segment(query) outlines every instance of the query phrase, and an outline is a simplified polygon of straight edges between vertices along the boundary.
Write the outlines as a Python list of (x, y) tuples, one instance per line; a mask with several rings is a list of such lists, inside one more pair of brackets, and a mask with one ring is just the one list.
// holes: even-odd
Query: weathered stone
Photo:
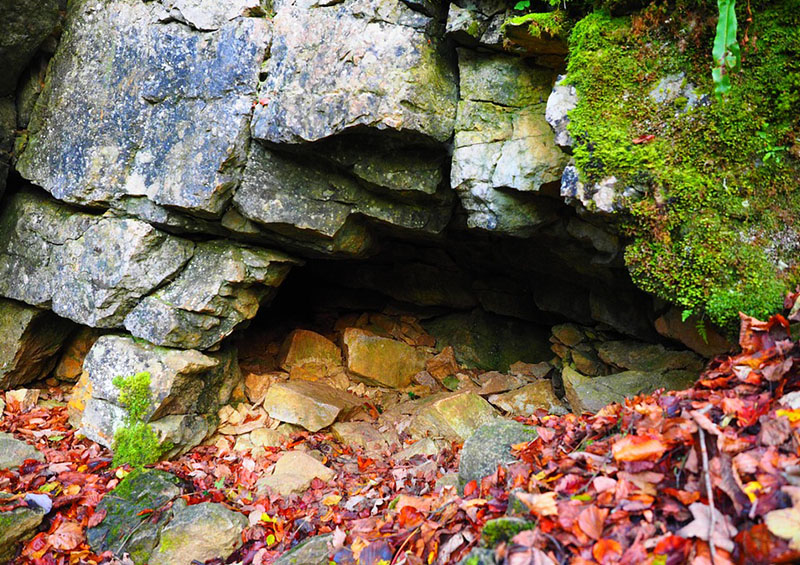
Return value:
[(223, 241), (197, 243), (193, 256), (175, 280), (146, 297), (125, 317), (124, 325), (133, 335), (162, 346), (186, 348), (206, 349), (218, 343), (241, 323), (254, 317), (262, 301), (281, 284), (294, 261), (284, 254)]
[(358, 447), (364, 450), (365, 453), (371, 455), (382, 455), (389, 447), (383, 435), (377, 430), (375, 426), (367, 422), (339, 422), (334, 424), (331, 428), (334, 438), (346, 445)]
[(92, 328), (82, 327), (79, 331), (74, 334), (67, 342), (64, 347), (59, 360), (53, 372), (54, 377), (60, 380), (73, 382), (78, 380), (83, 370), (83, 364), (86, 356), (93, 345), (103, 332)]
[(10, 170), (15, 139), (16, 117), (16, 111), (14, 101), (10, 96), (5, 98), (0, 98), (0, 196), (1, 198), (5, 190), (8, 171)]
[(319, 5), (309, 0), (295, 0), (279, 4), (273, 20), (273, 39), (267, 69), (267, 78), (259, 90), (260, 105), (255, 108), (252, 130), (255, 138), (277, 143), (295, 143), (318, 140), (358, 126), (418, 133), (438, 141), (447, 141), (452, 134), (457, 92), (454, 75), (442, 51), (434, 19), (401, 3), (388, 0), (349, 0), (339, 3)]
[(333, 541), (333, 534), (322, 534), (307, 539), (279, 557), (274, 563), (274, 565), (329, 565), (330, 561), (330, 545)]
[(509, 318), (488, 314), (479, 308), (469, 313), (455, 313), (432, 319), (424, 323), (425, 329), (437, 339), (439, 345), (452, 345), (458, 362), (469, 367), (475, 367), (487, 370), (507, 371), (511, 364), (518, 361), (534, 363), (551, 359), (552, 355), (549, 349), (548, 332), (543, 328)]
[(273, 383), (268, 390), (263, 402), (263, 406), (271, 418), (284, 422), (300, 425), (307, 430), (315, 432), (333, 423), (342, 412), (348, 412), (361, 403), (357, 397), (322, 383), (298, 380), (294, 381)]
[(242, 532), (248, 524), (247, 518), (242, 514), (228, 509), (220, 503), (206, 502), (189, 506), (183, 500), (179, 500), (172, 508), (173, 517), (161, 531), (158, 545), (151, 556), (151, 562), (167, 565), (183, 565), (194, 562), (204, 562), (213, 558), (225, 559), (242, 544)]
[[(228, 19), (241, 3), (203, 2), (173, 1), (171, 13), (160, 2), (106, 1), (98, 3), (72, 3), (61, 44), (51, 64), (48, 81), (35, 109), (26, 146), (17, 166), (22, 175), (64, 201), (88, 205), (109, 204), (131, 197), (147, 196), (153, 203), (216, 216), (226, 208), (244, 162), (251, 107), (269, 35), (266, 19), (238, 16)], [(215, 31), (200, 31), (194, 27), (200, 13), (220, 26)], [(193, 3), (199, 10), (185, 10)]]
[(23, 464), (25, 460), (45, 461), (44, 457), (37, 449), (25, 442), (14, 438), (11, 434), (0, 432), (0, 469), (10, 469), (15, 468)]
[(502, 2), (494, 0), (460, 0), (450, 4), (447, 17), (446, 34), (462, 45), (473, 46), (478, 45), (498, 49), (502, 49), (502, 36), (499, 31), (506, 14), (507, 6)]
[[(34, 534), (44, 518), (45, 511), (38, 507), (23, 507), (5, 512), (0, 512), (0, 563), (10, 563), (16, 553), (18, 544)], [(0, 493), (0, 505), (10, 496), (6, 493)]]
[(555, 143), (562, 147), (571, 147), (574, 141), (568, 131), (569, 119), (568, 113), (574, 109), (577, 105), (578, 101), (577, 91), (573, 85), (564, 84), (566, 76), (562, 75), (557, 77), (555, 85), (547, 100), (545, 116), (547, 122), (552, 127), (555, 134)]
[(263, 493), (267, 487), (283, 496), (301, 493), (308, 489), (312, 481), (316, 478), (326, 482), (331, 481), (335, 476), (335, 472), (307, 454), (299, 451), (292, 451), (285, 454), (276, 462), (272, 473), (258, 480), (256, 486), (259, 493)]
[(430, 359), (426, 363), (426, 371), (435, 378), (441, 380), (448, 376), (455, 374), (459, 369), (452, 346), (447, 346), (438, 354)]
[(77, 212), (38, 193), (27, 190), (12, 196), (0, 214), (0, 294), (36, 306), (48, 306), (58, 315), (92, 327), (120, 327), (124, 318), (139, 300), (179, 272), (191, 257), (195, 246), (192, 242), (166, 234), (141, 221)]
[(499, 465), (506, 466), (518, 460), (511, 454), (511, 446), (536, 439), (537, 435), (535, 429), (514, 421), (499, 419), (483, 425), (467, 438), (462, 449), (458, 470), (460, 486), (462, 487), (472, 480), (480, 481), (484, 477), (494, 473)]
[(674, 74), (668, 75), (660, 79), (659, 83), (649, 92), (649, 97), (655, 102), (659, 104), (672, 104), (676, 111), (680, 113), (684, 113), (698, 106), (708, 104), (710, 101), (707, 95), (699, 96), (696, 87), (688, 81), (685, 73), (682, 72)]
[(0, 399), (0, 421), (1, 423), (4, 417), (5, 406), (5, 402), (3, 398), (1, 396)]
[(3, 15), (0, 25), (0, 67), (3, 71), (0, 81), (0, 97), (13, 92), (20, 74), (44, 39), (54, 30), (59, 18), (59, 2), (55, 0), (5, 0), (0, 9)]
[(571, 360), (578, 372), (588, 376), (606, 375), (609, 371), (593, 349), (587, 346), (585, 350), (575, 349), (570, 350)]
[(0, 374), (0, 390), (7, 390), (46, 377), (57, 361), (57, 353), (75, 326), (68, 321), (60, 318), (49, 312), (10, 300), (0, 298)]
[(626, 398), (641, 394), (649, 394), (659, 388), (664, 388), (668, 390), (680, 390), (692, 385), (697, 378), (697, 373), (679, 370), (675, 370), (664, 373), (648, 373), (637, 371), (627, 371), (607, 376), (589, 377), (580, 374), (569, 367), (565, 367), (562, 371), (562, 378), (566, 394), (566, 398), (574, 413), (589, 412), (596, 412), (607, 405), (613, 403), (623, 403)]
[(655, 329), (662, 336), (678, 341), (687, 347), (705, 357), (712, 357), (729, 352), (733, 349), (733, 345), (723, 336), (705, 322), (701, 322), (705, 327), (706, 339), (701, 336), (697, 328), (697, 319), (693, 316), (683, 321), (680, 309), (672, 308), (655, 320)]
[(483, 396), (494, 395), (519, 388), (525, 385), (526, 381), (519, 377), (503, 373), (493, 371), (479, 376), (480, 388), (477, 392)]
[(159, 456), (162, 459), (170, 459), (181, 455), (201, 443), (215, 431), (215, 420), (213, 415), (181, 414), (163, 416), (149, 424), (156, 434), (160, 446), (162, 450)]
[(283, 343), (280, 358), (281, 368), (287, 371), (310, 364), (321, 369), (322, 376), (332, 373), (335, 368), (342, 365), (342, 354), (336, 344), (318, 333), (307, 330), (299, 329), (292, 332)]
[(569, 347), (573, 347), (584, 341), (586, 337), (579, 327), (574, 324), (566, 324), (554, 325), (551, 329), (553, 336), (561, 343)]
[(368, 190), (353, 179), (332, 168), (321, 163), (319, 157), (311, 159), (285, 155), (269, 150), (258, 144), (252, 144), (242, 182), (234, 197), (234, 203), (240, 215), (276, 234), (292, 237), (295, 246), (309, 247), (321, 252), (354, 255), (363, 254), (373, 243), (371, 234), (361, 216), (401, 228), (434, 234), (442, 231), (448, 223), (451, 212), (449, 201), (424, 204), (398, 201), (384, 194)]
[(503, 25), (503, 35), (509, 44), (509, 50), (525, 56), (535, 56), (538, 63), (558, 68), (564, 66), (564, 59), (568, 52), (567, 38), (561, 34), (553, 35), (549, 31), (539, 28), (535, 34), (531, 32), (531, 21), (524, 16), (508, 19)]
[(425, 369), (425, 364), (429, 354), (425, 351), (395, 340), (378, 336), (364, 330), (356, 328), (348, 328), (344, 331), (343, 340), (347, 361), (347, 367), (350, 372), (369, 383), (396, 388), (402, 388), (410, 385), (412, 377), (417, 373)]
[(503, 542), (510, 542), (513, 537), (521, 531), (534, 529), (537, 523), (516, 517), (510, 517), (506, 516), (489, 520), (485, 523), (481, 532), (481, 538), (484, 544), (490, 547), (494, 547)]
[(155, 512), (157, 517), (167, 504), (181, 494), (179, 479), (167, 472), (155, 470), (145, 470), (129, 474), (109, 493), (98, 504), (95, 512), (106, 512), (106, 516), (100, 524), (87, 530), (87, 540), (91, 548), (97, 553), (111, 551), (118, 556), (128, 552), (136, 565), (146, 564), (158, 542), (160, 529), (171, 518), (171, 512), (165, 512), (153, 523), (152, 516), (141, 512), (148, 510)]
[(416, 441), (408, 447), (396, 453), (394, 457), (397, 461), (401, 461), (410, 459), (416, 456), (436, 456), (441, 450), (440, 448), (434, 440), (430, 438), (423, 438)]
[[(126, 411), (119, 403), (119, 389), (112, 384), (116, 376), (128, 376), (141, 372), (150, 372), (151, 404), (143, 417), (154, 424), (164, 441), (169, 440), (178, 448), (185, 450), (202, 441), (210, 428), (203, 415), (216, 413), (217, 408), (226, 402), (240, 377), (235, 351), (230, 349), (217, 353), (205, 354), (195, 350), (181, 350), (162, 348), (124, 336), (106, 335), (97, 340), (84, 361), (84, 372), (70, 399), (70, 422), (92, 440), (110, 448), (116, 430), (123, 424)], [(166, 416), (188, 416), (169, 419), (158, 424)]]
[(581, 180), (577, 167), (572, 163), (563, 169), (563, 173), (561, 177), (560, 195), (568, 204), (575, 204), (593, 213), (600, 215), (612, 215), (627, 208), (625, 203), (639, 198), (644, 191), (644, 187), (632, 186), (625, 187), (617, 186), (619, 180), (613, 176), (607, 177), (598, 182), (587, 185)]
[(409, 433), (413, 436), (422, 437), (429, 435), (433, 437), (441, 437), (454, 441), (464, 441), (469, 437), (482, 425), (491, 421), (496, 418), (497, 414), (488, 402), (474, 392), (445, 393), (432, 396), (421, 401), (408, 428)]
[(609, 259), (615, 257), (620, 250), (619, 238), (605, 230), (598, 227), (591, 223), (572, 217), (567, 223), (567, 231), (569, 235), (581, 242), (588, 244), (595, 250), (608, 255)]
[(26, 389), (22, 388), (7, 391), (5, 395), (7, 401), (9, 405), (14, 407), (14, 411), (21, 412), (28, 412), (36, 406), (39, 400), (40, 394), (40, 389)]
[(670, 370), (682, 369), (695, 371), (699, 374), (703, 367), (703, 361), (693, 353), (688, 351), (676, 351), (668, 350), (662, 345), (647, 344), (634, 341), (610, 341), (599, 344), (598, 353), (602, 360), (621, 369), (626, 369), (645, 372), (664, 372)]
[(280, 447), (288, 440), (289, 435), (282, 430), (276, 430), (265, 428), (261, 428), (254, 430), (249, 434), (250, 440), (253, 446), (262, 447)]
[(530, 194), (539, 191), (543, 185), (558, 181), (567, 162), (567, 158), (554, 142), (552, 130), (545, 120), (545, 102), (554, 76), (551, 70), (528, 68), (522, 60), (504, 55), (483, 55), (461, 49), (459, 55), (461, 98), (459, 104), (450, 185), (456, 190), (467, 213), (467, 226), (519, 236), (528, 236), (544, 224), (554, 220), (555, 206), (550, 200), (535, 197)]
[(538, 409), (542, 409), (554, 414), (563, 414), (568, 411), (563, 404), (556, 396), (549, 380), (540, 380), (502, 394), (495, 394), (488, 397), (488, 402), (512, 415), (530, 416)]

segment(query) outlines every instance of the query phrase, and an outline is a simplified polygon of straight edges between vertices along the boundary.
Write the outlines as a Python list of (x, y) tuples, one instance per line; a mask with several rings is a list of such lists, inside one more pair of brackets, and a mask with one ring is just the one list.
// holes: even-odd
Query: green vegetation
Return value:
[[(633, 187), (639, 196), (626, 202), (631, 212), (621, 228), (633, 240), (626, 252), (626, 262), (637, 285), (723, 327), (734, 328), (740, 311), (762, 317), (780, 308), (782, 294), (798, 282), (797, 252), (800, 245), (792, 236), (800, 209), (799, 168), (800, 132), (800, 0), (753, 3), (754, 19), (747, 32), (748, 41), (742, 54), (742, 72), (725, 73), (732, 86), (723, 100), (713, 97), (715, 86), (707, 71), (709, 62), (708, 48), (715, 36), (713, 11), (687, 3), (669, 6), (655, 3), (630, 16), (612, 17), (608, 11), (595, 11), (577, 22), (571, 34), (567, 77), (579, 92), (579, 106), (570, 114), (575, 158), (583, 183), (592, 184), (614, 175), (618, 187)], [(672, 76), (672, 85), (662, 88), (662, 96), (651, 96), (664, 77)]]
[(116, 431), (113, 443), (114, 456), (113, 465), (118, 466), (128, 464), (135, 468), (139, 468), (158, 461), (163, 451), (168, 451), (170, 447), (161, 445), (155, 432), (145, 419), (152, 402), (152, 396), (149, 388), (151, 377), (148, 372), (142, 372), (129, 377), (116, 377), (113, 381), (114, 386), (120, 390), (119, 401), (127, 410), (124, 426)]
[(516, 26), (528, 25), (528, 31), (532, 37), (539, 38), (547, 36), (566, 39), (574, 21), (563, 10), (554, 10), (556, 11), (541, 13), (531, 13), (511, 18), (504, 23)]

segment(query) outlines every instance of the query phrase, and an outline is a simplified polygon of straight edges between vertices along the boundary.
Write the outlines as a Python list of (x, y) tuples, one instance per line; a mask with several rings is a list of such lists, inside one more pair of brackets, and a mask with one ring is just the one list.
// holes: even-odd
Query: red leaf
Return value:
[(609, 513), (609, 509), (600, 509), (596, 506), (592, 505), (583, 510), (578, 517), (578, 524), (580, 528), (586, 535), (595, 540), (598, 540), (602, 537), (605, 521)]
[(603, 538), (596, 542), (592, 550), (592, 554), (596, 561), (597, 561), (603, 565), (614, 563), (618, 561), (622, 554), (622, 547), (620, 543), (611, 539)]
[(649, 460), (653, 461), (659, 459), (668, 448), (658, 437), (653, 434), (643, 435), (644, 436), (630, 435), (626, 436), (615, 442), (612, 448), (613, 457), (618, 461), (642, 461)]
[(656, 136), (653, 134), (646, 134), (632, 140), (632, 143), (637, 145), (640, 144), (645, 144), (650, 142), (654, 140)]

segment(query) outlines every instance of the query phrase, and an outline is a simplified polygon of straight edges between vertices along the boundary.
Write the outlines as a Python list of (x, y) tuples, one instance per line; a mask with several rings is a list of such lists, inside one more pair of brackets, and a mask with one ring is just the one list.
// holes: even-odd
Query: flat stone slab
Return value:
[(402, 388), (410, 385), (412, 377), (419, 372), (425, 369), (426, 363), (430, 355), (425, 351), (396, 340), (375, 335), (370, 332), (357, 328), (348, 328), (344, 330), (343, 341), (345, 347), (347, 362), (347, 367), (350, 372), (369, 383), (394, 388)]
[(0, 469), (10, 469), (15, 468), (23, 464), (27, 460), (45, 461), (45, 459), (42, 453), (34, 447), (23, 441), (15, 438), (11, 434), (0, 432)]
[(293, 381), (273, 383), (269, 388), (263, 402), (263, 406), (271, 418), (284, 422), (301, 426), (309, 431), (315, 432), (332, 424), (343, 411), (346, 413), (362, 403), (359, 398), (351, 394), (339, 390), (320, 382), (297, 380)]
[(321, 463), (316, 459), (305, 453), (298, 451), (291, 451), (282, 456), (275, 464), (272, 474), (258, 480), (256, 485), (259, 493), (263, 493), (267, 487), (284, 496), (301, 493), (307, 489), (315, 478), (327, 482), (332, 480), (335, 476), (335, 472)]

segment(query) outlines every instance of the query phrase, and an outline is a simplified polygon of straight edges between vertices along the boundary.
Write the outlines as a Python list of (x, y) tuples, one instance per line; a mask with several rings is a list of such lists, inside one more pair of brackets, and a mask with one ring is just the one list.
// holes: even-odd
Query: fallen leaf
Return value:
[(604, 527), (605, 520), (609, 513), (609, 509), (601, 509), (594, 505), (592, 505), (582, 510), (578, 517), (578, 524), (580, 528), (586, 535), (595, 540), (599, 540), (602, 536)]
[(782, 490), (791, 496), (793, 503), (793, 507), (776, 510), (768, 513), (764, 516), (764, 521), (767, 527), (772, 534), (783, 539), (789, 540), (789, 547), (794, 550), (800, 551), (800, 487), (784, 487)]
[(667, 446), (658, 438), (652, 434), (640, 436), (638, 435), (628, 435), (615, 442), (612, 448), (612, 454), (617, 461), (634, 461), (657, 460), (667, 450)]
[(604, 538), (596, 542), (592, 549), (592, 554), (596, 561), (603, 565), (617, 562), (622, 554), (622, 547), (620, 543), (615, 540)]
[(518, 498), (529, 510), (533, 514), (540, 517), (558, 515), (558, 510), (556, 500), (557, 495), (554, 491), (541, 494), (536, 494), (521, 492), (516, 494)]
[(84, 541), (84, 534), (82, 526), (75, 522), (64, 522), (57, 527), (55, 531), (48, 536), (48, 541), (55, 549), (63, 551), (70, 551), (75, 549)]
[[(705, 541), (709, 541), (709, 535), (711, 516), (711, 507), (702, 503), (697, 502), (690, 504), (689, 509), (693, 516), (694, 520), (676, 532), (676, 535), (687, 538), (697, 538)], [(734, 549), (735, 545), (732, 539), (737, 532), (730, 522), (729, 519), (718, 510), (714, 508), (715, 521), (715, 525), (711, 540), (715, 546), (730, 552)]]

